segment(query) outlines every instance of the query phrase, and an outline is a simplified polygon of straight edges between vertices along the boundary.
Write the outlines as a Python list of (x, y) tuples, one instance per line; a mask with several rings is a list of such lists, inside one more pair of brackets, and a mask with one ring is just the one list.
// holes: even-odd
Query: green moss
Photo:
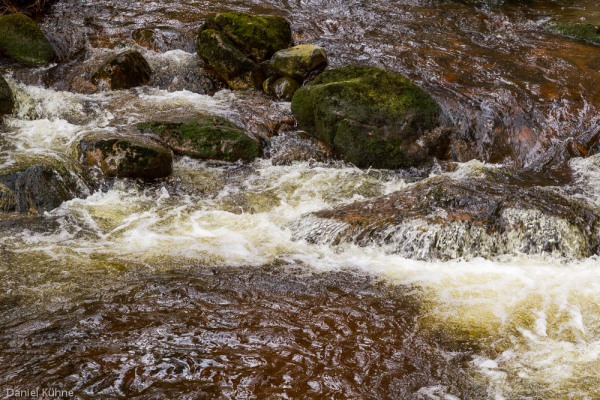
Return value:
[(562, 34), (566, 36), (581, 40), (587, 41), (596, 44), (600, 44), (600, 26), (591, 24), (583, 23), (564, 23), (560, 24), (551, 24), (546, 27), (553, 32)]
[(214, 30), (205, 30), (199, 33), (196, 44), (196, 50), (199, 56), (206, 61), (213, 70), (226, 81), (231, 88), (236, 89), (261, 88), (264, 77), (258, 65), (248, 58), (223, 34)]
[(0, 17), (0, 52), (13, 59), (20, 62), (33, 64), (48, 63), (55, 57), (54, 49), (35, 22), (28, 17), (22, 14), (13, 14)]
[(167, 122), (149, 122), (137, 124), (137, 129), (142, 132), (154, 134), (162, 138), (176, 153), (200, 159), (210, 159), (228, 161), (251, 161), (260, 155), (260, 147), (259, 142), (248, 137), (242, 129), (224, 118), (217, 116), (204, 116), (195, 120), (181, 123)]
[(424, 133), (436, 127), (439, 123), (440, 108), (436, 102), (425, 92), (400, 74), (379, 68), (349, 66), (325, 72), (296, 92), (292, 101), (292, 110), (297, 119), (301, 129), (314, 134), (320, 139), (332, 147), (333, 152), (360, 167), (396, 168), (412, 165), (418, 158), (410, 149)]
[(209, 17), (199, 31), (214, 30), (224, 33), (246, 56), (252, 57), (255, 61), (259, 62), (269, 58), (277, 51), (288, 47), (292, 43), (292, 39), (290, 23), (284, 18), (271, 16), (255, 16), (245, 13), (232, 11), (214, 15)]
[(327, 57), (325, 52), (321, 47), (314, 45), (300, 45), (287, 49), (281, 50), (274, 54), (270, 61), (271, 67), (276, 73), (287, 76), (302, 82), (307, 78), (312, 71), (317, 70), (321, 70), (325, 68), (327, 64)]

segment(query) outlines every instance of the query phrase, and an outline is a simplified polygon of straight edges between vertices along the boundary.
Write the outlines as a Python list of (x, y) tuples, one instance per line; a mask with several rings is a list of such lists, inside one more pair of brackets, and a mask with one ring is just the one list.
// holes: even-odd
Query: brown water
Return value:
[[(600, 399), (600, 258), (568, 259), (549, 254), (533, 257), (514, 252), (503, 257), (421, 261), (400, 257), (376, 246), (318, 245), (294, 239), (293, 225), (304, 214), (405, 189), (426, 175), (445, 173), (456, 179), (475, 173), (486, 162), (537, 166), (572, 136), (583, 142), (599, 130), (600, 48), (546, 33), (542, 25), (549, 20), (600, 20), (600, 6), (595, 1), (513, 2), (502, 6), (433, 1), (127, 1), (89, 1), (59, 0), (41, 24), (68, 65), (38, 69), (4, 68), (19, 105), (0, 133), (0, 165), (31, 154), (69, 159), (79, 138), (89, 133), (127, 132), (138, 121), (211, 112), (227, 117), (269, 143), (266, 158), (245, 165), (176, 160), (173, 176), (152, 186), (119, 180), (33, 220), (0, 222), (0, 389), (50, 387), (74, 390), (77, 398), (224, 398), (579, 399)], [(228, 9), (286, 16), (291, 20), (296, 42), (322, 44), (334, 66), (353, 63), (383, 66), (402, 72), (432, 93), (443, 104), (449, 123), (459, 127), (452, 154), (461, 162), (454, 173), (435, 167), (425, 171), (362, 171), (339, 162), (328, 162), (319, 147), (292, 128), (289, 104), (275, 103), (261, 93), (231, 93), (215, 83), (194, 54), (194, 32), (207, 14)], [(155, 73), (148, 87), (125, 91), (79, 94), (66, 91), (73, 76), (91, 70), (109, 53), (137, 47), (149, 61)], [(559, 190), (600, 210), (600, 154), (572, 160), (573, 180)], [(147, 49), (134, 41), (141, 29), (153, 29), (155, 40)], [(306, 153), (317, 160), (289, 161), (286, 154)]]

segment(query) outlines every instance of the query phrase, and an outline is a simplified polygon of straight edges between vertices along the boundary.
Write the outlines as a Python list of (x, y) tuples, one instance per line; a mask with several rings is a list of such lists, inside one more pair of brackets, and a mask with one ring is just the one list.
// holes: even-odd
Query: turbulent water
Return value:
[[(550, 20), (600, 21), (600, 8), (595, 1), (513, 2), (502, 6), (433, 1), (335, 0), (199, 1), (87, 1), (59, 0), (41, 24), (64, 60), (86, 48), (88, 65), (121, 48), (135, 48), (144, 53), (155, 73), (148, 87), (81, 95), (67, 91), (63, 71), (49, 68), (25, 69), (7, 65), (4, 71), (17, 99), (17, 110), (5, 120), (0, 137), (0, 166), (34, 155), (70, 160), (78, 140), (88, 133), (128, 132), (134, 122), (209, 112), (227, 117), (258, 137), (268, 138), (292, 117), (288, 103), (276, 103), (258, 93), (235, 93), (211, 83), (194, 53), (194, 30), (208, 13), (231, 9), (286, 16), (292, 23), (296, 43), (314, 42), (326, 48), (333, 66), (355, 63), (389, 67), (411, 77), (440, 101), (449, 120), (478, 143), (453, 172), (363, 170), (321, 157), (316, 145), (291, 128), (270, 139), (266, 157), (245, 165), (177, 159), (172, 177), (150, 185), (120, 179), (34, 219), (0, 222), (0, 361), (0, 387), (9, 388), (53, 387), (75, 391), (77, 398), (238, 398), (600, 399), (600, 258), (575, 259), (548, 254), (521, 255), (516, 247), (505, 256), (486, 259), (474, 255), (447, 261), (400, 257), (384, 247), (309, 243), (301, 238), (297, 221), (307, 213), (404, 190), (428, 175), (446, 174), (458, 180), (481, 166), (483, 161), (521, 167), (535, 162), (547, 144), (600, 129), (600, 48), (545, 33), (543, 25)], [(600, 210), (600, 155), (572, 159), (573, 180), (559, 190)], [(139, 29), (154, 29), (156, 40), (146, 49), (134, 41)], [(306, 161), (289, 161), (289, 153), (314, 156)], [(508, 139), (500, 150), (493, 138), (499, 133)]]

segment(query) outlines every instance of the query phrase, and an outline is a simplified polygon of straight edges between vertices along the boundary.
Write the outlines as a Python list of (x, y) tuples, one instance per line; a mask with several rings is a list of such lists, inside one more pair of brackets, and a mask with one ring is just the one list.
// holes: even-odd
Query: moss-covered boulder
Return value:
[(153, 122), (139, 123), (136, 128), (143, 133), (156, 135), (177, 154), (185, 155), (193, 158), (229, 161), (251, 161), (260, 155), (261, 149), (259, 142), (249, 137), (240, 127), (221, 117), (209, 115), (185, 122)]
[(56, 160), (41, 158), (21, 160), (15, 164), (0, 170), (0, 213), (17, 213), (35, 215), (57, 208), (64, 202), (83, 195), (88, 190), (76, 172), (77, 168)]
[(258, 64), (257, 64), (244, 55), (223, 33), (208, 29), (200, 32), (197, 39), (196, 46), (197, 53), (219, 76), (225, 80), (232, 89), (247, 89), (251, 88), (260, 89), (264, 80), (264, 76)]
[(349, 66), (324, 72), (314, 80), (297, 91), (292, 100), (292, 109), (300, 128), (312, 134), (330, 146), (335, 154), (359, 167), (394, 168), (413, 166), (428, 159), (430, 152), (419, 143), (426, 133), (439, 125), (440, 107), (432, 97), (400, 74), (380, 68)]
[(92, 78), (92, 82), (97, 86), (102, 81), (106, 81), (111, 90), (127, 89), (147, 84), (151, 78), (152, 70), (150, 66), (143, 56), (139, 52), (131, 50), (123, 52), (111, 58), (101, 66)]
[(12, 113), (14, 106), (14, 101), (13, 97), (12, 92), (8, 84), (2, 75), (0, 75), (0, 117), (4, 116), (4, 115)]
[(55, 52), (51, 44), (35, 22), (30, 18), (23, 14), (16, 13), (0, 17), (0, 53), (19, 62), (31, 64), (41, 64), (51, 62), (55, 57)]
[(327, 65), (327, 56), (323, 48), (315, 45), (299, 45), (291, 48), (281, 50), (274, 54), (270, 61), (271, 66), (274, 71), (281, 75), (290, 77), (301, 82), (313, 75), (325, 69)]
[(587, 23), (562, 23), (558, 24), (550, 24), (546, 27), (552, 32), (564, 35), (576, 39), (585, 41), (596, 44), (600, 44), (600, 26)]
[(200, 33), (206, 30), (214, 30), (222, 33), (245, 55), (251, 58), (256, 62), (260, 62), (271, 57), (276, 51), (289, 47), (292, 42), (291, 25), (285, 18), (272, 16), (255, 16), (245, 13), (231, 11), (209, 16), (200, 29)]
[(146, 180), (151, 180), (166, 177), (171, 174), (173, 157), (172, 152), (167, 148), (147, 138), (134, 136), (112, 137), (97, 137), (91, 136), (80, 141), (78, 145), (80, 160), (86, 166), (100, 170), (105, 177), (134, 178)]

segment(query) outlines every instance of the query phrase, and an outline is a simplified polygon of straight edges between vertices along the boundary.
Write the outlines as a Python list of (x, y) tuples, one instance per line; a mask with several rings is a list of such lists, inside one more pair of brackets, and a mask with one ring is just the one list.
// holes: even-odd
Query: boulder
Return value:
[(600, 242), (600, 214), (587, 205), (568, 198), (552, 187), (535, 186), (503, 170), (488, 170), (478, 167), (479, 173), (462, 172), (454, 175), (443, 175), (427, 179), (395, 193), (385, 196), (307, 215), (294, 226), (296, 239), (306, 239), (312, 242), (336, 244), (347, 243), (382, 246), (389, 252), (416, 259), (447, 259), (496, 256), (504, 254), (551, 254), (574, 258), (584, 258), (598, 253)]
[(171, 174), (173, 157), (169, 149), (145, 137), (130, 136), (108, 137), (96, 137), (92, 136), (79, 141), (78, 148), (80, 160), (86, 166), (100, 170), (105, 177), (136, 178), (146, 180), (151, 180), (166, 177)]
[(97, 85), (102, 81), (106, 81), (112, 90), (127, 89), (147, 84), (151, 78), (152, 70), (148, 63), (140, 53), (134, 50), (130, 50), (118, 54), (110, 59), (99, 68), (92, 78), (92, 82)]
[(280, 50), (274, 54), (270, 61), (272, 69), (278, 74), (292, 78), (300, 82), (304, 81), (310, 77), (325, 69), (327, 65), (327, 57), (323, 48), (315, 45), (299, 45), (286, 49)]
[(223, 33), (209, 29), (199, 33), (196, 44), (196, 50), (199, 56), (208, 63), (215, 73), (225, 80), (232, 89), (246, 89), (251, 88), (260, 89), (264, 80), (264, 76), (259, 66), (254, 62), (245, 56)]
[(289, 22), (285, 18), (273, 16), (255, 16), (245, 13), (231, 11), (209, 16), (198, 32), (201, 33), (206, 30), (214, 30), (223, 33), (244, 55), (249, 57), (259, 63), (271, 57), (274, 53), (291, 45), (292, 41), (291, 27)]
[(430, 159), (432, 153), (444, 153), (436, 146), (444, 146), (444, 141), (435, 141), (428, 147), (423, 145), (424, 137), (429, 135), (431, 131), (438, 127), (441, 112), (438, 104), (430, 95), (400, 74), (380, 68), (348, 66), (324, 72), (296, 92), (292, 101), (292, 109), (300, 128), (320, 139), (331, 147), (334, 154), (361, 168), (396, 168), (414, 166)]
[(56, 208), (64, 202), (83, 195), (87, 192), (86, 186), (75, 172), (76, 168), (59, 161), (40, 158), (20, 161), (15, 164), (0, 170), (0, 212), (7, 213), (18, 213), (36, 215)]
[(185, 122), (152, 122), (140, 123), (136, 126), (140, 132), (156, 135), (177, 154), (199, 159), (207, 159), (227, 161), (251, 161), (258, 157), (261, 151), (260, 143), (247, 135), (240, 127), (221, 117), (209, 115)]
[(0, 75), (0, 117), (1, 117), (7, 114), (11, 114), (13, 110), (14, 105), (14, 101), (13, 97), (12, 92), (8, 84), (2, 75)]
[(0, 17), (0, 52), (6, 56), (19, 62), (30, 64), (43, 64), (52, 61), (55, 57), (55, 52), (51, 44), (35, 22), (30, 18), (23, 14), (16, 13)]

